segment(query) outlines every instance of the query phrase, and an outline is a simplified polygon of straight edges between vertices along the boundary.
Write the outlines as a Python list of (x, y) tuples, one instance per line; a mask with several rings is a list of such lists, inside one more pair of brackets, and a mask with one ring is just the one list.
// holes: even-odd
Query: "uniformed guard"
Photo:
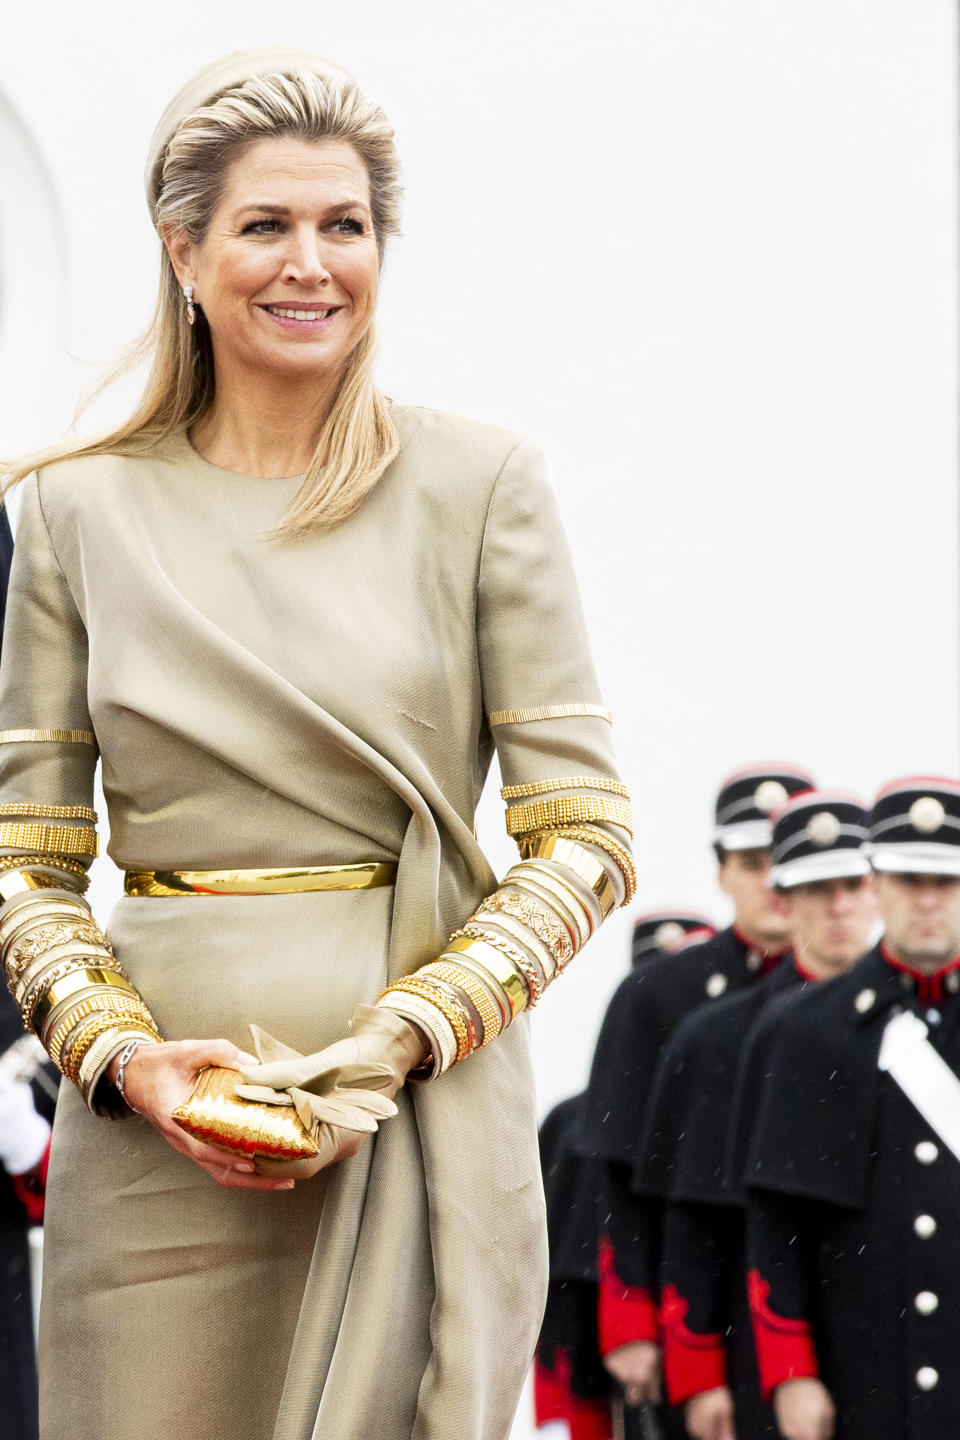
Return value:
[(631, 954), (631, 963), (635, 967), (665, 954), (674, 954), (691, 944), (701, 943), (716, 934), (716, 928), (710, 920), (701, 914), (692, 912), (656, 911), (640, 915), (635, 921), (632, 935)]
[(869, 815), (860, 801), (842, 791), (812, 791), (794, 798), (774, 816), (772, 884), (786, 905), (793, 943), (791, 957), (759, 982), (689, 1014), (677, 1027), (660, 1061), (637, 1169), (646, 1192), (662, 1195), (664, 1208), (661, 1272), (661, 1323), (666, 1390), (671, 1404), (684, 1407), (687, 1432), (697, 1440), (777, 1436), (773, 1413), (760, 1398), (747, 1303), (745, 1252), (745, 1193), (724, 1184), (731, 1104), (742, 1050), (753, 1023), (777, 997), (796, 994), (808, 984), (844, 974), (868, 949), (876, 911), (866, 847)]
[[(618, 987), (605, 1016), (592, 1068), (583, 1130), (590, 1149), (602, 1162), (600, 1273), (600, 1345), (608, 1369), (621, 1385), (629, 1406), (660, 1402), (658, 1295), (660, 1208), (654, 1197), (638, 1195), (632, 1185), (632, 1174), (659, 1054), (679, 1020), (691, 1009), (759, 978), (785, 952), (789, 938), (785, 913), (765, 883), (770, 863), (771, 815), (793, 795), (813, 787), (810, 773), (790, 764), (750, 765), (725, 780), (717, 798), (714, 838), (720, 887), (734, 903), (734, 924), (709, 940), (635, 968)], [(661, 1427), (683, 1433), (669, 1416), (661, 1415)]]
[[(545, 1188), (550, 1256), (550, 1277), (546, 1307), (534, 1367), (534, 1413), (538, 1428), (561, 1420), (572, 1440), (609, 1440), (613, 1424), (610, 1405), (610, 1378), (602, 1364), (597, 1340), (597, 1161), (584, 1152), (582, 1118), (585, 1094), (562, 1101), (549, 1113), (540, 1128), (541, 1163)], [(704, 915), (686, 910), (661, 910), (638, 916), (632, 934), (631, 959), (634, 966), (709, 938), (716, 929)]]
[(841, 1440), (944, 1440), (960, 1434), (960, 1372), (955, 1361), (960, 1322), (960, 1001), (960, 782), (920, 777), (896, 781), (881, 790), (872, 812), (870, 849), (885, 937), (849, 974), (800, 998), (780, 1016), (773, 1035), (761, 1020), (745, 1063), (754, 1086), (766, 1077), (750, 1126), (753, 1133), (744, 1175), (750, 1190), (748, 1222), (749, 1283), (760, 1376), (786, 1440), (836, 1436)]

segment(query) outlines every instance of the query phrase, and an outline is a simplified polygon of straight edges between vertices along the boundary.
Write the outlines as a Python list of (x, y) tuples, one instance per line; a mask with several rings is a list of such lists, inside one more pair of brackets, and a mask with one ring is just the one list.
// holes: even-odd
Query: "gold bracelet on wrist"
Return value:
[(513, 1019), (513, 1012), (509, 998), (495, 977), (489, 970), (465, 953), (442, 956), (435, 962), (429, 963), (443, 965), (452, 964), (474, 975), (478, 982), (484, 986), (497, 1008), (500, 1018), (500, 1030), (506, 1029)]
[[(411, 995), (418, 995), (428, 1003), (434, 1005), (450, 1026), (456, 1041), (456, 1063), (467, 1055), (476, 1043), (476, 1031), (468, 1022), (461, 1006), (454, 1001), (450, 994), (435, 983), (418, 978), (419, 971), (412, 975), (402, 978), (388, 988), (387, 995), (395, 995), (399, 992)], [(471, 1042), (471, 1028), (473, 1033)]]
[(580, 844), (566, 839), (562, 835), (551, 834), (538, 841), (535, 853), (536, 858), (549, 859), (566, 866), (582, 879), (598, 900), (604, 919), (616, 908), (618, 899), (612, 879), (603, 863)]
[(0, 871), (14, 871), (27, 868), (40, 867), (47, 871), (54, 870), (67, 871), (70, 875), (89, 883), (89, 871), (87, 866), (64, 855), (56, 854), (27, 854), (20, 853), (13, 855), (0, 855)]
[(528, 927), (550, 950), (558, 966), (562, 967), (573, 957), (576, 947), (576, 932), (563, 919), (556, 908), (550, 906), (541, 898), (530, 893), (522, 894), (515, 890), (500, 889), (485, 899), (475, 912), (477, 917), (502, 911), (515, 917)]
[(455, 986), (467, 996), (479, 1016), (483, 1034), (478, 1048), (482, 1048), (498, 1035), (503, 1028), (504, 1014), (492, 995), (488, 987), (475, 973), (465, 967), (448, 962), (434, 961), (423, 967), (420, 973), (428, 974)]
[(506, 810), (507, 833), (514, 837), (547, 827), (556, 829), (593, 820), (601, 820), (617, 824), (632, 835), (633, 822), (631, 809), (628, 803), (620, 799), (576, 795), (512, 806)]
[(18, 940), (9, 947), (6, 962), (8, 985), (21, 991), (26, 984), (28, 975), (35, 976), (44, 965), (56, 963), (73, 955), (95, 957), (94, 964), (100, 959), (113, 959), (113, 952), (103, 937), (93, 926), (65, 925), (48, 925), (32, 931), (22, 942)]
[(95, 858), (98, 853), (97, 830), (88, 827), (63, 825), (57, 826), (34, 823), (9, 822), (0, 824), (0, 848), (9, 849), (14, 848), (50, 854), (80, 855)]
[(545, 865), (540, 865), (528, 858), (509, 870), (502, 883), (518, 884), (525, 887), (530, 886), (546, 894), (549, 903), (558, 907), (561, 914), (568, 915), (579, 937), (578, 951), (585, 945), (602, 921), (603, 917), (592, 891), (587, 891), (588, 899), (570, 882)]
[(471, 937), (463, 937), (448, 942), (440, 958), (456, 958), (461, 955), (471, 958), (482, 970), (486, 970), (497, 982), (503, 991), (510, 1005), (512, 1019), (521, 1013), (528, 1003), (528, 994), (525, 979), (512, 963), (495, 947)]
[(588, 789), (612, 793), (629, 800), (629, 792), (626, 786), (619, 782), (602, 777), (578, 776), (570, 776), (515, 784), (503, 787), (500, 792), (502, 799), (507, 800), (521, 799), (569, 789)]
[(102, 994), (93, 999), (80, 1002), (64, 1017), (54, 1023), (45, 1046), (52, 1061), (61, 1069), (61, 1052), (64, 1045), (73, 1032), (87, 1016), (99, 1016), (105, 1020), (112, 1017), (116, 1023), (124, 1019), (139, 1021), (155, 1031), (156, 1025), (142, 1000), (123, 994), (119, 994), (105, 1001)]
[[(70, 1072), (68, 1076), (77, 1087), (85, 1103), (89, 1103), (90, 1089), (102, 1066), (109, 1062), (109, 1058), (131, 1038), (142, 1035), (156, 1043), (163, 1043), (155, 1026), (125, 1018), (121, 1021), (109, 1020), (99, 1023), (95, 1030), (92, 1024), (75, 1038), (70, 1036), (70, 1052), (69, 1056)], [(81, 1037), (85, 1041), (82, 1055), (76, 1053)]]

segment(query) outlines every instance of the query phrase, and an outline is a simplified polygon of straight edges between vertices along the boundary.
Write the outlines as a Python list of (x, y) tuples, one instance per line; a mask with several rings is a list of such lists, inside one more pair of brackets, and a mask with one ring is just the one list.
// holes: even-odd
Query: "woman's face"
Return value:
[(348, 143), (337, 140), (310, 142), (289, 138), (270, 138), (256, 142), (229, 166), (222, 195), (202, 244), (193, 244), (178, 230), (167, 239), (181, 284), (193, 284), (195, 302), (203, 308), (212, 336), (218, 382), (228, 370), (270, 372), (296, 378), (336, 376), (370, 325), (376, 307), (379, 261), (370, 208), (369, 180), (364, 163)]

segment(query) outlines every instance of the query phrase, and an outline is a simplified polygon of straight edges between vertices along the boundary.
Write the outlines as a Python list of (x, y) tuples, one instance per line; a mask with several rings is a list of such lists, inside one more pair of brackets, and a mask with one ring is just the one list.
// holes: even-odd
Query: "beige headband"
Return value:
[(289, 47), (262, 47), (257, 49), (234, 52), (208, 64), (187, 81), (167, 105), (153, 134), (149, 147), (144, 177), (147, 200), (153, 219), (161, 183), (163, 166), (170, 141), (185, 118), (223, 92), (253, 77), (268, 74), (311, 74), (352, 78), (348, 72), (330, 60)]

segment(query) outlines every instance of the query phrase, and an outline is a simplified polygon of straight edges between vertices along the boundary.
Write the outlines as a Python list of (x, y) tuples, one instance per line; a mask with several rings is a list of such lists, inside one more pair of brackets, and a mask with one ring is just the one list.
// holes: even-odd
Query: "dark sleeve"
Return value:
[(786, 1380), (819, 1375), (819, 1370), (812, 1329), (815, 1291), (815, 1258), (823, 1210), (816, 1202), (756, 1189), (749, 1192), (747, 1214), (748, 1292), (761, 1389), (764, 1399), (769, 1401), (775, 1388)]
[(3, 626), (6, 603), (6, 598), (13, 552), (13, 539), (5, 505), (0, 505), (0, 641), (2, 641)]
[(605, 1355), (621, 1346), (639, 1341), (659, 1341), (659, 1331), (657, 1310), (660, 1214), (659, 1202), (637, 1194), (631, 1187), (630, 1167), (621, 1162), (608, 1160), (600, 1168), (601, 1199), (598, 1259), (599, 1279), (598, 1328), (600, 1351)]
[(731, 1259), (739, 1249), (732, 1229), (742, 1224), (742, 1213), (723, 1207), (670, 1201), (664, 1206), (661, 1276), (661, 1318), (665, 1378), (669, 1402), (679, 1406), (695, 1395), (728, 1383), (724, 1336), (730, 1323)]

